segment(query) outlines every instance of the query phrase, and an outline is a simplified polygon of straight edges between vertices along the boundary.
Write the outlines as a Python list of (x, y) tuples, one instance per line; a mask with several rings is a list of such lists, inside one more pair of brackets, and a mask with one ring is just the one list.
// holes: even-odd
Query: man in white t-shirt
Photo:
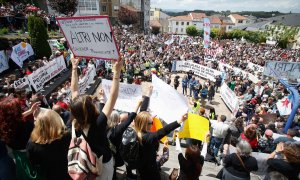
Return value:
[(228, 132), (229, 126), (223, 122), (227, 121), (226, 120), (226, 116), (222, 115), (221, 115), (219, 120), (214, 124), (211, 126), (213, 130), (212, 135), (212, 137), (210, 145), (210, 149), (213, 151), (214, 157), (217, 157), (218, 153), (219, 150), (222, 143)]

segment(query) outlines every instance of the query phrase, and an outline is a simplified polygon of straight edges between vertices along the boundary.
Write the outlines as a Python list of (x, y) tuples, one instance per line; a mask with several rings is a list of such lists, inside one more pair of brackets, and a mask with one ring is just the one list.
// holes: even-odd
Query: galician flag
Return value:
[(290, 114), (292, 110), (292, 106), (291, 99), (287, 97), (284, 97), (284, 98), (280, 100), (276, 103), (277, 107), (278, 110), (281, 116), (286, 115), (290, 115)]

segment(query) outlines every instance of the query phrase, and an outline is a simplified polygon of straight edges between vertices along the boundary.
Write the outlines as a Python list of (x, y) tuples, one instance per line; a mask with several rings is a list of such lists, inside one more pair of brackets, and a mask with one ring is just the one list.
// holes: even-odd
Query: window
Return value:
[(175, 33), (179, 32), (178, 31), (178, 28), (176, 28)]
[(154, 12), (152, 11), (150, 11), (150, 16), (154, 16)]
[(228, 26), (228, 29), (231, 29), (232, 27), (233, 26)]
[(176, 22), (176, 25), (180, 24), (178, 23), (180, 22)]
[(181, 32), (183, 32), (183, 28), (181, 28)]
[(193, 25), (196, 26), (196, 24)]
[(181, 25), (184, 25), (184, 22), (182, 22)]
[(114, 11), (118, 11), (119, 10), (119, 6), (114, 6)]
[(106, 12), (106, 6), (102, 6), (102, 11), (105, 12)]
[(187, 22), (187, 25), (189, 25), (189, 22)]
[(238, 20), (238, 23), (243, 23), (243, 21), (242, 20)]

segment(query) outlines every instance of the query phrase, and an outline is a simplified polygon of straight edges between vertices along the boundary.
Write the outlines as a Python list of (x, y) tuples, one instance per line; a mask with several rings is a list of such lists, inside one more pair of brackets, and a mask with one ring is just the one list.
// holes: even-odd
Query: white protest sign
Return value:
[(51, 40), (47, 40), (50, 47), (53, 53), (54, 52), (59, 49), (57, 48), (58, 40), (56, 39), (49, 39)]
[(79, 82), (79, 92), (80, 94), (84, 94), (86, 91), (86, 90), (89, 86), (91, 84), (94, 82), (94, 78), (96, 75), (96, 70), (94, 65), (90, 65), (92, 66), (88, 66), (88, 70), (85, 75)]
[(30, 84), (27, 77), (23, 77), (25, 78), (21, 78), (15, 81), (14, 82), (14, 88), (16, 89), (20, 88), (18, 89), (25, 87), (25, 86), (29, 86), (30, 88)]
[(239, 108), (239, 103), (238, 99), (233, 91), (228, 87), (226, 83), (223, 83), (223, 84), (220, 89), (220, 91), (221, 97), (227, 106), (233, 114), (235, 116)]
[(23, 65), (23, 61), (30, 57), (30, 56), (34, 55), (33, 49), (32, 48), (30, 44), (23, 42), (22, 42), (18, 44), (14, 46), (13, 46), (11, 55), (11, 59), (19, 66), (22, 68)]
[[(114, 109), (115, 109), (127, 112), (133, 112), (135, 109), (137, 105), (137, 103), (142, 97), (142, 89), (141, 85), (129, 84), (124, 83), (120, 83), (119, 92), (118, 98), (114, 107)], [(112, 81), (103, 79), (102, 82), (102, 87), (107, 98), (110, 94), (110, 90), (112, 85)]]
[(50, 80), (57, 75), (66, 68), (65, 62), (63, 56), (59, 56), (58, 58), (53, 59), (53, 60), (48, 62), (47, 64), (33, 72), (32, 74), (28, 75), (28, 79), (30, 83), (36, 91), (43, 89), (44, 84)]
[(255, 72), (263, 72), (264, 71), (264, 67), (258, 65), (253, 63), (249, 62), (247, 66), (247, 67)]
[(66, 39), (75, 57), (97, 58), (109, 60), (114, 59), (118, 59), (119, 57), (118, 46), (117, 48), (116, 42), (108, 16), (88, 16), (84, 17), (73, 17), (57, 18), (58, 23), (61, 28)]
[(9, 69), (9, 68), (6, 55), (5, 55), (4, 51), (0, 51), (0, 73), (8, 69)]
[(188, 101), (186, 97), (185, 97), (177, 91), (172, 87), (160, 79), (155, 75), (152, 75), (152, 79), (153, 91), (151, 96), (150, 103), (149, 107), (152, 112), (152, 114), (156, 115), (167, 123), (170, 123), (177, 120), (181, 118), (183, 114), (187, 112), (189, 107), (188, 106)]
[(191, 70), (194, 74), (203, 78), (208, 79), (212, 81), (215, 81), (215, 77), (219, 75), (222, 75), (222, 72), (216, 70), (202, 65), (191, 62), (181, 61), (176, 61), (176, 71), (183, 71), (187, 72)]
[(300, 62), (293, 62), (275, 61), (267, 61), (265, 65), (264, 71), (264, 75), (271, 77), (273, 77), (278, 79), (282, 78), (286, 78), (291, 81), (297, 82), (297, 79), (300, 79)]
[(233, 70), (235, 75), (239, 75), (241, 74), (245, 79), (249, 78), (249, 80), (255, 83), (257, 83), (259, 80), (256, 76), (239, 68), (230, 66), (230, 65), (223, 63), (219, 63), (219, 69), (223, 72), (225, 72), (225, 67), (227, 71), (227, 69)]

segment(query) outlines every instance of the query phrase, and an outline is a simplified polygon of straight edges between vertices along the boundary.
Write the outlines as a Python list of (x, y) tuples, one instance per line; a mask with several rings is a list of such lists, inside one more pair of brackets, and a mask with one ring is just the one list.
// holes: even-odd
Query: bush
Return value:
[(190, 36), (198, 36), (199, 34), (197, 29), (196, 26), (192, 25), (191, 26), (187, 26), (186, 30), (186, 34)]
[(51, 50), (49, 45), (47, 41), (49, 37), (48, 38), (48, 34), (42, 18), (33, 16), (35, 17), (32, 17), (28, 18), (28, 27), (30, 39), (30, 43), (32, 46), (34, 50), (35, 54), (38, 58), (41, 58), (45, 56), (48, 57), (51, 55)]
[(0, 35), (8, 34), (9, 33), (9, 29), (4, 27), (5, 28), (0, 29)]

